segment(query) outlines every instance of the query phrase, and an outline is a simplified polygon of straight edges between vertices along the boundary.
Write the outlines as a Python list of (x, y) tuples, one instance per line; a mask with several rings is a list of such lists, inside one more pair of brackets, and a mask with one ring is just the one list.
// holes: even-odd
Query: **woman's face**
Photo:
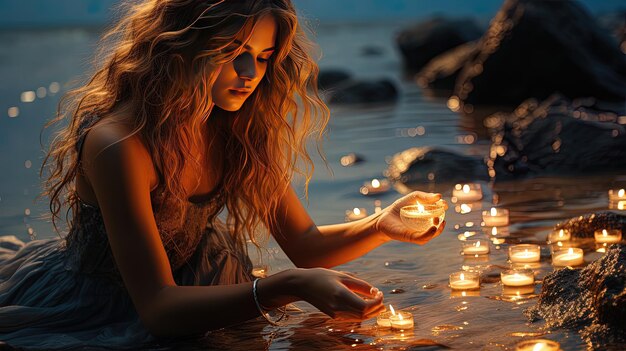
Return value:
[[(245, 44), (243, 52), (231, 62), (224, 64), (212, 88), (212, 96), (214, 104), (222, 109), (228, 111), (235, 111), (239, 110), (247, 98), (251, 95), (265, 75), (267, 69), (268, 61), (274, 51), (276, 34), (276, 24), (274, 18), (269, 15), (265, 15), (258, 20), (254, 28), (249, 41)], [(241, 44), (241, 38), (236, 41), (237, 44)]]

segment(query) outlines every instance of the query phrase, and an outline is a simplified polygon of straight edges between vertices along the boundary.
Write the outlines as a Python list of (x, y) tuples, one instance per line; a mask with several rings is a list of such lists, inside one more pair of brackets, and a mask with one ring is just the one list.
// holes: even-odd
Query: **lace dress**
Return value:
[[(133, 349), (154, 343), (155, 339), (142, 324), (121, 279), (111, 252), (101, 214), (98, 208), (81, 202), (73, 225), (67, 237), (32, 241), (25, 244), (14, 237), (0, 237), (0, 341), (16, 347), (38, 349), (52, 349), (85, 347), (128, 348)], [(168, 256), (176, 283), (180, 285), (207, 285), (230, 284), (250, 281), (252, 266), (243, 246), (236, 244), (230, 232), (215, 218), (224, 205), (222, 192), (218, 190), (206, 202), (194, 203), (187, 201), (180, 203), (159, 186), (152, 193), (152, 203), (155, 219)]]

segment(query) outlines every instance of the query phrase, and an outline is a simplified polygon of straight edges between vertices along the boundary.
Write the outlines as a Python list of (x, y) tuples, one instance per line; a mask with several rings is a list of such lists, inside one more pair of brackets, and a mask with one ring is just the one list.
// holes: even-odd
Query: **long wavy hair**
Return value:
[[(268, 228), (273, 225), (279, 200), (285, 193), (294, 176), (304, 179), (305, 195), (314, 167), (305, 143), (312, 136), (319, 147), (330, 112), (318, 95), (317, 86), (318, 67), (311, 54), (313, 47), (297, 18), (295, 10), (290, 0), (146, 0), (141, 2), (129, 1), (121, 6), (122, 15), (116, 25), (103, 35), (93, 66), (95, 71), (87, 82), (64, 95), (59, 104), (57, 115), (48, 125), (66, 121), (67, 125), (58, 132), (52, 142), (42, 168), (42, 173), (48, 172), (43, 195), (49, 197), (52, 221), (57, 231), (62, 209), (67, 208), (65, 223), (70, 227), (79, 208), (75, 188), (76, 177), (81, 170), (77, 146), (82, 134), (91, 129), (82, 127), (94, 116), (105, 116), (123, 104), (130, 104), (133, 109), (133, 135), (138, 134), (150, 153), (162, 186), (181, 201), (186, 199), (180, 174), (184, 166), (191, 165), (200, 171), (200, 164), (188, 153), (190, 142), (200, 137), (200, 126), (204, 124), (226, 136), (225, 165), (221, 187), (226, 196), (227, 221), (241, 244), (248, 238), (258, 246), (260, 237), (257, 227), (261, 222)], [(235, 59), (243, 50), (242, 43), (234, 41), (238, 34), (248, 38), (257, 20), (268, 13), (275, 19), (277, 26), (276, 49), (269, 61), (265, 77), (237, 112), (229, 112), (212, 108), (211, 88), (221, 65)], [(226, 124), (212, 123), (214, 116), (230, 122)]]

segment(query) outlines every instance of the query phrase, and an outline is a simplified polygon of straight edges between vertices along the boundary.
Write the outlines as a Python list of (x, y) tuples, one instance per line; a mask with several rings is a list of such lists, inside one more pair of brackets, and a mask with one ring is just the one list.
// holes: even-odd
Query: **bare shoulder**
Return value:
[(82, 150), (81, 157), (83, 167), (88, 175), (90, 171), (99, 171), (124, 173), (129, 170), (135, 173), (142, 173), (150, 179), (150, 183), (155, 184), (158, 180), (151, 156), (147, 148), (138, 133), (137, 134), (129, 124), (119, 121), (114, 118), (107, 118), (100, 121), (87, 133)]

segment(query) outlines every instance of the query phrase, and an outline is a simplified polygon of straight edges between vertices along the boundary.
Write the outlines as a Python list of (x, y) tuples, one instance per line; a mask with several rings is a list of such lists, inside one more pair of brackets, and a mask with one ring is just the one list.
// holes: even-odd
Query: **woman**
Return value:
[[(428, 204), (439, 200), (441, 195), (416, 192), (405, 196), (381, 212), (352, 223), (315, 226), (290, 184), (295, 173), (305, 175), (307, 184), (313, 168), (304, 144), (309, 134), (320, 136), (330, 114), (315, 90), (318, 70), (308, 51), (310, 46), (297, 21), (295, 10), (289, 0), (220, 1), (180, 0), (148, 0), (129, 6), (127, 13), (105, 37), (102, 50), (109, 51), (89, 82), (67, 95), (60, 105), (58, 121), (67, 119), (69, 123), (53, 142), (44, 166), (50, 169), (46, 187), (55, 224), (64, 205), (70, 209), (69, 232), (65, 238), (33, 241), (0, 256), (0, 339), (15, 346), (47, 348), (85, 346), (131, 347), (162, 337), (192, 335), (240, 323), (297, 300), (306, 301), (333, 318), (359, 320), (374, 316), (383, 309), (382, 294), (364, 280), (320, 267), (334, 267), (358, 257), (392, 239), (424, 244), (443, 230), (445, 222), (425, 233), (411, 233), (399, 220), (399, 207), (417, 200)], [(299, 269), (290, 269), (259, 280), (253, 280), (245, 240), (259, 244), (259, 226), (265, 227)], [(216, 217), (225, 208), (225, 224)]]

